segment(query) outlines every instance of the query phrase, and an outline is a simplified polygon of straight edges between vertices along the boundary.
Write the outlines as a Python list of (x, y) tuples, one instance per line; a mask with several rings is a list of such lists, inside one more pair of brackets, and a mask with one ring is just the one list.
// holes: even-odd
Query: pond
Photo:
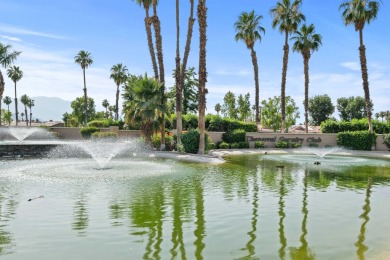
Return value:
[(186, 163), (167, 159), (134, 157), (130, 159), (114, 158), (103, 168), (97, 167), (95, 161), (87, 158), (12, 160), (0, 160), (0, 258), (5, 259), (377, 259), (386, 259), (390, 254), (390, 161), (386, 160), (336, 156), (323, 159), (319, 165), (313, 165), (313, 157), (301, 155), (244, 155), (227, 157), (227, 163), (220, 165)]

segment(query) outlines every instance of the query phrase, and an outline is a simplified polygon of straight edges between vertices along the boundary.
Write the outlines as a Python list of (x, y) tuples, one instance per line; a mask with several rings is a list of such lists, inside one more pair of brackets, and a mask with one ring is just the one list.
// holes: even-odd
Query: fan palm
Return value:
[(322, 38), (320, 34), (315, 33), (315, 28), (313, 24), (308, 25), (310, 26), (304, 25), (300, 28), (300, 30), (295, 32), (294, 37), (291, 38), (291, 40), (295, 41), (292, 47), (293, 51), (301, 53), (303, 57), (304, 66), (305, 82), (305, 98), (304, 102), (305, 116), (305, 132), (308, 133), (308, 102), (309, 96), (308, 98), (309, 86), (309, 62), (311, 55), (314, 51), (317, 51), (319, 47), (322, 43), (321, 38)]
[(198, 154), (204, 154), (205, 150), (205, 119), (206, 97), (207, 90), (206, 87), (207, 78), (206, 61), (206, 49), (207, 35), (206, 31), (207, 27), (207, 13), (206, 0), (199, 0), (197, 10), (197, 14), (199, 26), (199, 41), (200, 45), (199, 52), (199, 94), (198, 109), (199, 113), (198, 126), (200, 133), (200, 137)]
[(30, 99), (25, 93), (24, 95), (22, 95), (20, 100), (22, 104), (23, 104), (25, 109), (25, 113), (24, 113), (26, 116), (26, 126), (28, 126), (29, 119), (28, 121), (27, 107)]
[(27, 106), (29, 107), (30, 115), (30, 125), (31, 127), (32, 119), (32, 107), (35, 106), (34, 100), (33, 99), (29, 99)]
[(11, 97), (7, 96), (5, 96), (3, 100), (4, 102), (7, 106), (8, 112), (9, 110), (9, 106), (12, 102), (12, 101)]
[(305, 20), (305, 16), (301, 13), (300, 8), (302, 0), (294, 0), (292, 3), (291, 0), (280, 0), (275, 7), (271, 8), (270, 12), (273, 17), (272, 26), (274, 29), (279, 26), (279, 31), (285, 34), (285, 39), (283, 61), (282, 75), (281, 90), (281, 110), (282, 114), (281, 131), (284, 132), (285, 130), (285, 119), (286, 115), (285, 98), (286, 78), (287, 72), (289, 49), (288, 40), (290, 34), (296, 31), (300, 23)]
[(18, 126), (18, 111), (17, 92), (17, 82), (23, 77), (23, 73), (20, 69), (19, 67), (13, 66), (7, 70), (7, 74), (10, 79), (14, 82), (15, 98), (15, 118), (16, 126)]
[(119, 116), (118, 117), (119, 104), (118, 106), (119, 99), (119, 95), (120, 91), (119, 90), (119, 86), (125, 82), (128, 76), (128, 70), (126, 66), (124, 66), (120, 63), (115, 65), (111, 68), (111, 73), (110, 78), (114, 80), (117, 86), (116, 95), (116, 102), (115, 109), (116, 107), (115, 114), (115, 120), (118, 120)]
[(372, 114), (372, 108), (370, 98), (369, 86), (368, 77), (367, 67), (366, 50), (365, 46), (363, 42), (363, 30), (366, 23), (369, 24), (373, 20), (377, 19), (378, 10), (379, 12), (380, 1), (366, 0), (350, 0), (342, 3), (339, 8), (342, 12), (343, 19), (346, 26), (353, 24), (355, 28), (355, 31), (359, 31), (359, 37), (360, 45), (359, 50), (361, 69), (365, 99), (369, 131), (373, 132), (372, 124), (371, 120)]
[(237, 41), (241, 41), (245, 42), (247, 48), (250, 49), (254, 71), (255, 89), (255, 103), (256, 115), (255, 117), (256, 123), (260, 123), (259, 110), (259, 86), (258, 65), (256, 53), (254, 47), (256, 40), (261, 41), (261, 33), (265, 33), (265, 29), (260, 25), (260, 20), (264, 17), (255, 14), (254, 9), (250, 13), (246, 12), (242, 12), (238, 18), (238, 21), (234, 24), (236, 32), (235, 39)]
[(84, 125), (86, 125), (88, 121), (88, 113), (87, 115), (88, 106), (87, 101), (88, 103), (87, 91), (86, 84), (85, 69), (89, 67), (93, 62), (93, 60), (90, 53), (87, 51), (82, 50), (73, 58), (75, 59), (75, 63), (79, 64), (83, 71), (83, 75), (84, 87), (83, 89), (84, 93), (84, 113), (85, 111), (84, 118)]
[(105, 99), (102, 101), (102, 105), (105, 109), (106, 116), (108, 119), (108, 110), (107, 110), (110, 105), (107, 99)]
[[(12, 46), (10, 45), (5, 45), (1, 43), (0, 44), (0, 67), (8, 68), (16, 59), (19, 55), (22, 52), (12, 51), (10, 50)], [(4, 91), (4, 86), (5, 84), (3, 76), (1, 70), (0, 71), (0, 119), (1, 117), (1, 110), (2, 98)], [(1, 125), (1, 119), (0, 121), (0, 127)]]

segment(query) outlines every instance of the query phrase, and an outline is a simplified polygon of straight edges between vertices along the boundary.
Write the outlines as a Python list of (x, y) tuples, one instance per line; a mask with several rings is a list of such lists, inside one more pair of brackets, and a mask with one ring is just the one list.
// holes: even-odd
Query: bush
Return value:
[(216, 144), (215, 143), (209, 142), (208, 149), (206, 150), (212, 150), (216, 148)]
[(260, 141), (255, 141), (254, 147), (257, 148), (265, 148), (264, 142)]
[(246, 142), (239, 142), (239, 147), (240, 149), (249, 148), (249, 142), (245, 141)]
[(222, 149), (229, 149), (229, 144), (225, 142), (221, 142), (223, 143), (220, 143), (219, 148)]
[(291, 148), (300, 148), (303, 146), (300, 144), (296, 143), (292, 143), (291, 146)]
[(94, 139), (103, 139), (110, 140), (114, 140), (119, 136), (116, 133), (112, 132), (96, 132), (92, 133), (91, 137)]
[(231, 143), (230, 148), (233, 149), (239, 149), (240, 147), (239, 143)]
[[(168, 151), (172, 151), (174, 147), (173, 136), (170, 135), (166, 133), (165, 136), (165, 149)], [(157, 134), (152, 137), (152, 143), (153, 147), (159, 150), (161, 146), (161, 134)]]
[(309, 143), (309, 147), (316, 148), (318, 148), (319, 144), (318, 146), (318, 143)]
[(218, 149), (220, 148), (220, 144), (224, 142), (222, 141), (217, 141), (216, 146), (217, 150)]
[(96, 132), (100, 132), (100, 129), (95, 127), (85, 127), (80, 130), (80, 132), (83, 138), (91, 138), (91, 135)]
[[(192, 153), (196, 154), (198, 152), (199, 148), (199, 142), (200, 134), (198, 129), (192, 129), (187, 132), (188, 133), (183, 133), (181, 137), (181, 141), (183, 145), (185, 153)], [(205, 147), (207, 151), (209, 147), (209, 143), (211, 140), (207, 134), (205, 134)]]
[(275, 147), (278, 148), (287, 148), (289, 147), (289, 143), (286, 141), (279, 141), (275, 142)]
[(371, 133), (368, 131), (357, 131), (355, 132), (341, 132), (337, 134), (337, 144), (353, 150), (371, 150), (372, 146), (375, 145), (376, 138), (376, 134), (375, 133)]
[[(366, 118), (362, 119), (354, 119), (349, 122), (350, 121), (341, 121), (339, 122), (331, 120), (328, 120), (321, 123), (321, 132), (324, 133), (335, 133), (353, 131), (363, 131), (368, 130), (368, 122)], [(383, 134), (390, 133), (390, 124), (378, 121), (379, 120), (372, 120), (373, 131), (379, 134)]]
[(389, 149), (390, 147), (390, 134), (387, 134), (383, 136), (384, 142), (383, 142)]
[(234, 143), (245, 142), (246, 140), (246, 133), (244, 129), (235, 129), (237, 130), (229, 131), (223, 134), (222, 139), (225, 142), (230, 143)]
[(101, 120), (92, 120), (94, 121), (90, 121), (88, 124), (88, 127), (94, 127), (99, 128), (108, 127), (109, 125), (107, 124), (108, 122)]

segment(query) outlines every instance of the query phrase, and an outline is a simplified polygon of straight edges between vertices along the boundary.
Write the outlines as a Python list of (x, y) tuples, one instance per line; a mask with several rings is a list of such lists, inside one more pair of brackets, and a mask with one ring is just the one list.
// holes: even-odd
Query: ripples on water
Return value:
[(227, 164), (216, 166), (202, 165), (150, 158), (113, 159), (101, 171), (92, 158), (0, 161), (0, 256), (5, 259), (54, 259), (57, 255), (69, 259), (112, 259), (116, 258), (147, 259), (239, 259), (261, 258), (266, 259), (366, 259), (383, 253), (390, 241), (389, 207), (390, 183), (389, 161), (354, 158), (331, 157), (319, 165), (311, 164), (312, 157), (270, 156), (232, 156)]

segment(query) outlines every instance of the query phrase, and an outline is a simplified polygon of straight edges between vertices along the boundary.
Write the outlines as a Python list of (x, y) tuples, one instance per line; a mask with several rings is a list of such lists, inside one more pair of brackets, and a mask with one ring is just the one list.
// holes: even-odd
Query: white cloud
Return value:
[(4, 24), (0, 24), (0, 32), (15, 34), (20, 35), (28, 35), (42, 37), (55, 39), (66, 40), (69, 38), (63, 36), (52, 34), (42, 32), (38, 32), (33, 30), (30, 30), (13, 26)]
[(253, 73), (251, 70), (243, 69), (219, 69), (214, 72), (215, 75), (226, 76), (238, 76), (242, 77), (250, 75)]
[(21, 42), (22, 40), (20, 38), (8, 36), (6, 35), (0, 35), (0, 39), (1, 38), (11, 41), (17, 42)]
[(359, 71), (361, 70), (360, 65), (358, 62), (344, 62), (339, 64), (341, 65), (341, 66), (354, 71)]

